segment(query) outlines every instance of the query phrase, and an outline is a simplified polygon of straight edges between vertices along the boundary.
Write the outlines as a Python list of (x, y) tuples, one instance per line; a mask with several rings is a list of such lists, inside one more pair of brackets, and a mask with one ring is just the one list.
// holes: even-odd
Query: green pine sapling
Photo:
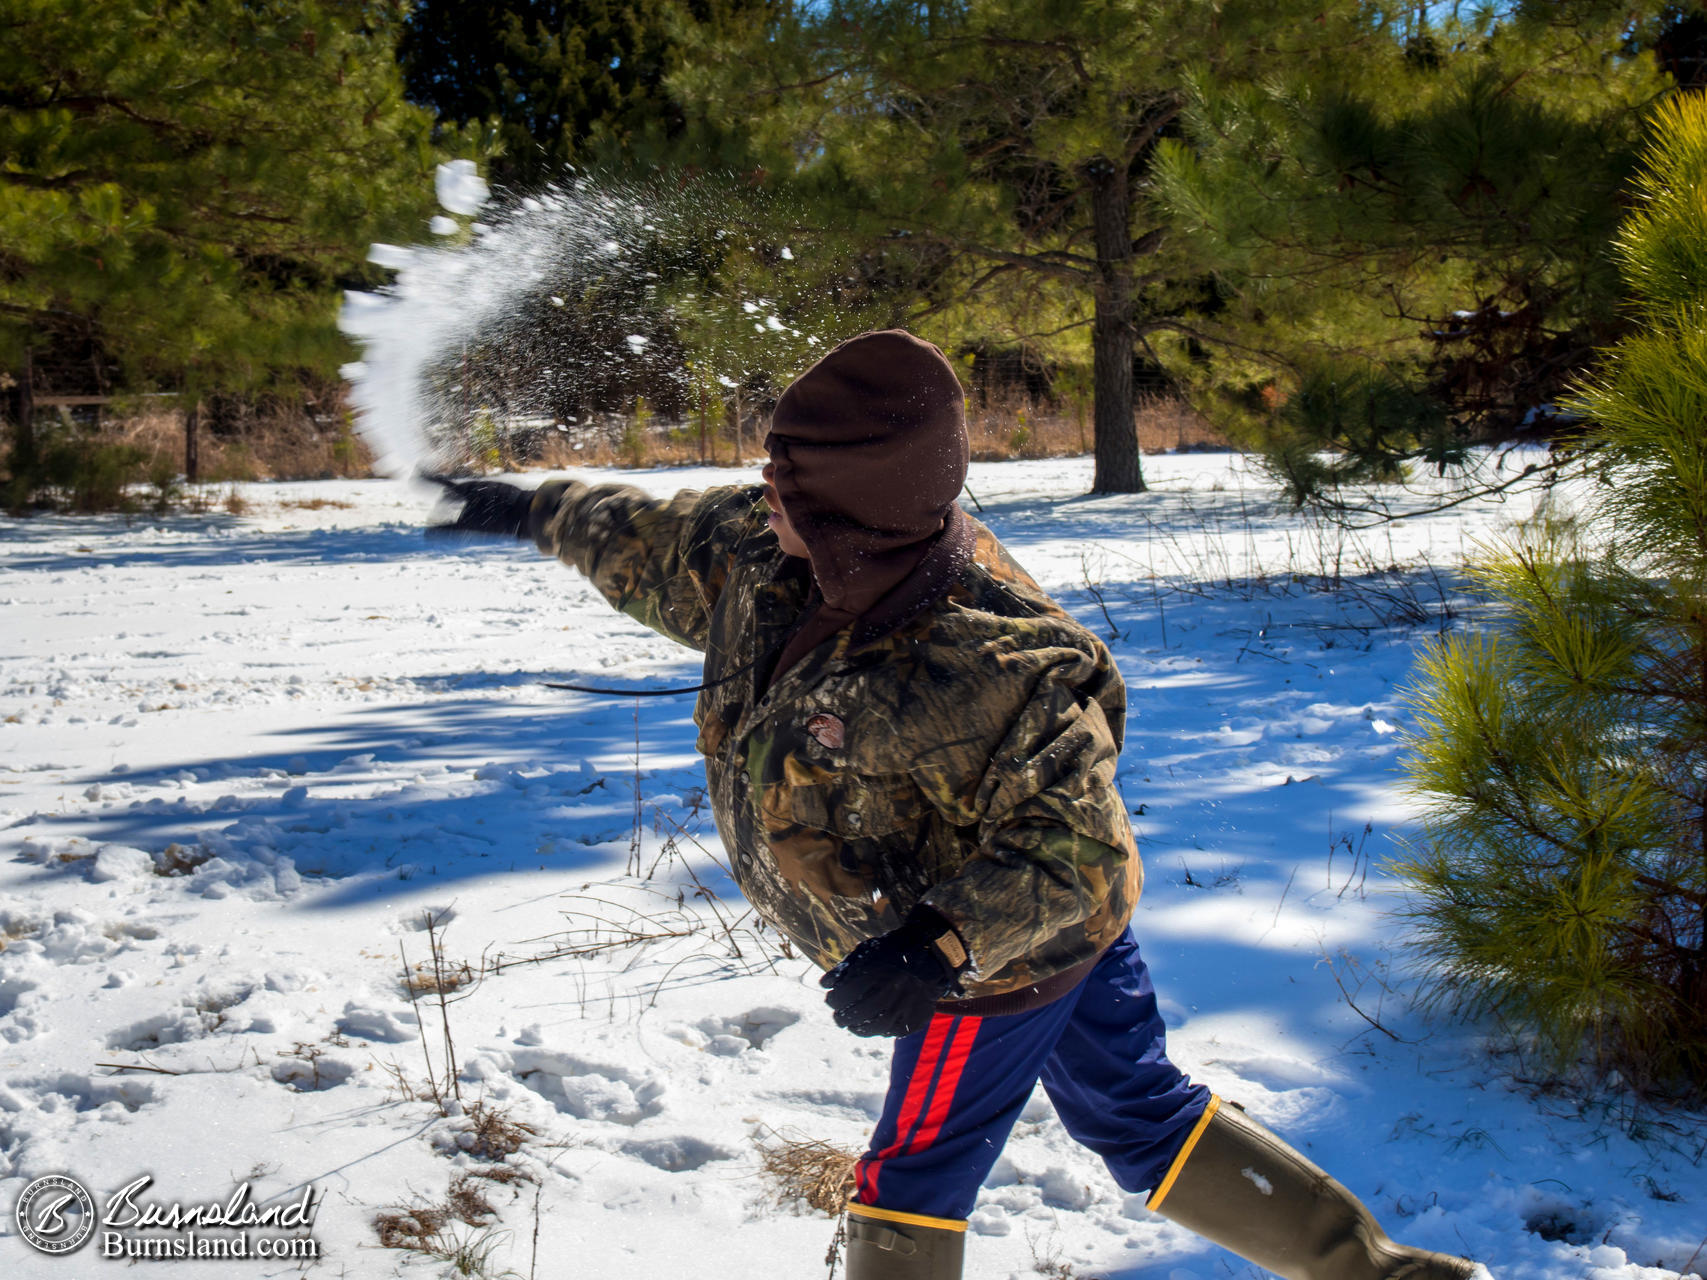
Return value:
[(1632, 295), (1635, 332), (1612, 348), (1567, 406), (1587, 423), (1585, 456), (1598, 482), (1591, 508), (1576, 520), (1540, 518), (1470, 568), (1473, 578), (1501, 615), (1486, 632), (1444, 638), (1425, 653), (1410, 698), (1420, 720), (1406, 765), (1409, 786), (1424, 806), (1421, 831), (1398, 866), (1416, 892), (1410, 912), (1431, 974), (1430, 998), (1464, 1012), (1498, 1016), (1515, 1034), (1544, 1050), (1556, 1070), (1581, 1064), (1643, 1092), (1699, 1092), (1707, 1074), (1707, 434), (1707, 98), (1674, 96), (1655, 115), (1634, 208), (1613, 247)]

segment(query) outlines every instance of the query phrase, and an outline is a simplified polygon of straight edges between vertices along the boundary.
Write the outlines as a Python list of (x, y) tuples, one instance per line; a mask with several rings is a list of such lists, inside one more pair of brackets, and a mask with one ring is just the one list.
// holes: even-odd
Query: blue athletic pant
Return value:
[(1190, 1082), (1165, 1056), (1165, 1030), (1138, 946), (1129, 931), (1106, 951), (1080, 986), (1047, 1005), (1018, 1014), (984, 1017), (937, 1014), (925, 1029), (896, 1041), (886, 1102), (868, 1151), (857, 1166), (854, 1198), (858, 1203), (946, 1219), (965, 1219), (1035, 1084), (1040, 1078), (1070, 1136), (1102, 1157), (1118, 1184), (1130, 1193), (1150, 1189), (1160, 1181), (1210, 1099), (1208, 1088)]

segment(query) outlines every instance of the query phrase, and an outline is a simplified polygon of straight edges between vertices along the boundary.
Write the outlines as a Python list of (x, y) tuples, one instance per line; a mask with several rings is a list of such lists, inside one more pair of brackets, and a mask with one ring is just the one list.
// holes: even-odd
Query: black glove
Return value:
[(531, 540), (532, 535), (529, 515), (533, 491), (506, 482), (481, 480), (454, 480), (438, 474), (424, 474), (423, 478), (444, 487), (448, 497), (463, 504), (457, 517), (452, 523), (431, 525), (426, 530), (427, 537), (446, 538), (464, 538), (472, 536), (495, 536)]
[(820, 985), (830, 990), (825, 1002), (833, 1009), (835, 1024), (860, 1036), (906, 1036), (928, 1025), (937, 1002), (954, 992), (969, 962), (963, 943), (946, 918), (928, 906), (919, 905), (897, 929), (860, 943), (845, 959), (821, 977)]

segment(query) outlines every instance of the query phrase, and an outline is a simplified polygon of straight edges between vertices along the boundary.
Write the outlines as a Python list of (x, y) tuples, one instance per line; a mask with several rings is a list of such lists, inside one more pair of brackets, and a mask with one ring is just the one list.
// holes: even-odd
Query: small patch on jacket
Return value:
[(845, 743), (845, 727), (843, 721), (835, 715), (824, 713), (814, 714), (805, 724), (808, 733), (823, 746), (830, 749), (840, 749)]

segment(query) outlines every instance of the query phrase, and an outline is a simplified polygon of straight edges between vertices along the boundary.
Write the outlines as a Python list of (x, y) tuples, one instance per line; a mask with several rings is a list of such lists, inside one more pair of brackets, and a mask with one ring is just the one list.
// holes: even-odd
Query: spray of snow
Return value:
[(1258, 1172), (1252, 1167), (1247, 1166), (1241, 1170), (1242, 1176), (1251, 1182), (1262, 1195), (1270, 1197), (1273, 1193), (1273, 1186), (1271, 1181)]
[[(612, 399), (608, 388), (695, 377), (700, 387), (735, 389), (757, 368), (784, 368), (821, 342), (794, 310), (770, 298), (744, 299), (713, 286), (662, 300), (658, 291), (668, 272), (708, 244), (754, 252), (720, 224), (731, 220), (712, 189), (567, 179), (529, 197), (496, 200), (471, 160), (439, 165), (434, 188), (443, 212), (427, 224), (435, 244), (372, 246), (368, 260), (395, 273), (390, 283), (373, 292), (347, 294), (339, 323), (362, 346), (362, 359), (342, 369), (352, 386), (359, 428), (384, 474), (405, 478), (478, 453), (471, 445), (480, 431), (567, 430), (578, 421), (573, 406)], [(696, 368), (689, 375), (674, 335), (685, 326), (696, 331)], [(797, 265), (795, 251), (783, 246), (772, 265)]]

